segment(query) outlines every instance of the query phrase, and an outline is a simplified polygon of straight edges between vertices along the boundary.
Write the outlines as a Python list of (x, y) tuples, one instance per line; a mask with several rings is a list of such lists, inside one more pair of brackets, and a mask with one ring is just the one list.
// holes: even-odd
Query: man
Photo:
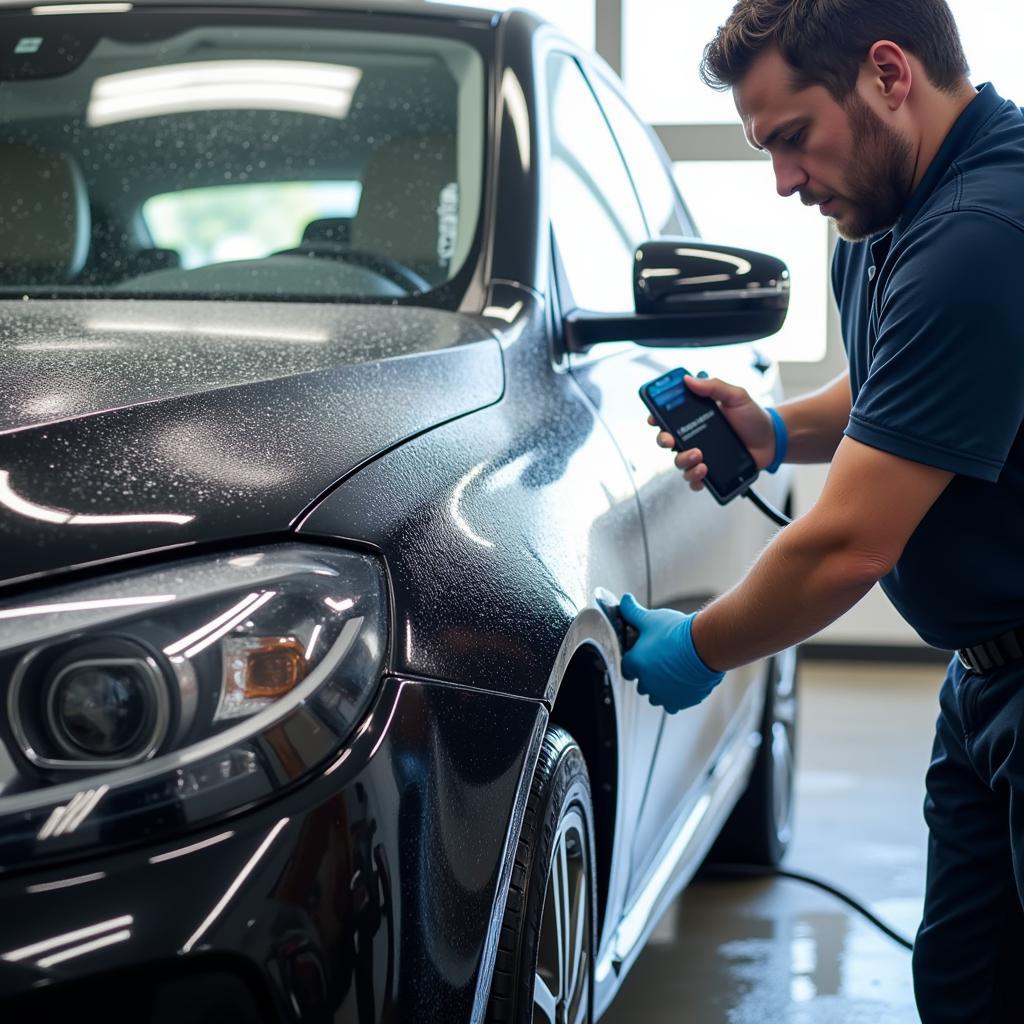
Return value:
[[(749, 142), (771, 155), (779, 193), (820, 207), (842, 234), (832, 270), (850, 370), (819, 391), (765, 411), (742, 390), (717, 380), (689, 380), (692, 391), (715, 398), (762, 468), (830, 460), (828, 480), (814, 507), (776, 537), (740, 584), (695, 615), (645, 610), (627, 595), (621, 611), (640, 633), (622, 668), (654, 702), (674, 711), (701, 701), (728, 670), (803, 641), (845, 612), (878, 581), (903, 616), (934, 646), (964, 650), (950, 664), (944, 685), (925, 810), (930, 832), (926, 905), (913, 957), (916, 997), (923, 1024), (1024, 1020), (1024, 679), (1024, 313), (1018, 305), (1024, 264), (1024, 115), (987, 85), (972, 88), (954, 20), (943, 0), (741, 0), (706, 52), (702, 72), (709, 85), (732, 90)], [(697, 449), (674, 456), (691, 487), (699, 490), (707, 470)]]

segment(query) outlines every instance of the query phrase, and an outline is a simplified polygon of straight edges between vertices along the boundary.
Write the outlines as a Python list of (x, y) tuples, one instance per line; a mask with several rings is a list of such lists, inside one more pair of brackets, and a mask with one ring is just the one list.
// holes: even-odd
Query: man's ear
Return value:
[(866, 84), (876, 102), (882, 102), (892, 112), (899, 110), (906, 101), (912, 85), (913, 73), (910, 62), (905, 51), (893, 41), (881, 40), (872, 45), (862, 69), (862, 79), (866, 79)]

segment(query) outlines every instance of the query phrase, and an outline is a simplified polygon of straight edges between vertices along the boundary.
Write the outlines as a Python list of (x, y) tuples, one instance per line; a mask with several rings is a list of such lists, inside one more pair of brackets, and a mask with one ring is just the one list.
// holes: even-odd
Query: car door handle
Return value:
[(753, 368), (764, 375), (772, 366), (772, 362), (758, 351), (754, 350), (753, 356), (751, 364)]

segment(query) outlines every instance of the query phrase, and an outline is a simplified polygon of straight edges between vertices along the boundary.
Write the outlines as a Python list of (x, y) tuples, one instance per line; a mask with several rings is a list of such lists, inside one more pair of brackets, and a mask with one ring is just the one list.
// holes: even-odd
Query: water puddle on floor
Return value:
[(668, 910), (603, 1021), (614, 1024), (643, 1020), (652, 1024), (686, 1021), (690, 1024), (913, 1024), (918, 1020), (913, 1003), (909, 954), (823, 894), (779, 881), (758, 882), (697, 882)]

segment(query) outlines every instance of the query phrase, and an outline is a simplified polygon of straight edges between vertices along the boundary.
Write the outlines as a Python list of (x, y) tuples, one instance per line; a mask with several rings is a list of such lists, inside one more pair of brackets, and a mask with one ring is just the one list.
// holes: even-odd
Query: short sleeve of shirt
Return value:
[(961, 211), (935, 216), (915, 225), (896, 244), (900, 249), (887, 279), (879, 282), (877, 333), (866, 377), (856, 395), (846, 434), (859, 442), (917, 462), (991, 482), (997, 481), (1024, 418), (1024, 320), (1021, 297), (1024, 286), (1024, 233), (1012, 223), (983, 212)]

